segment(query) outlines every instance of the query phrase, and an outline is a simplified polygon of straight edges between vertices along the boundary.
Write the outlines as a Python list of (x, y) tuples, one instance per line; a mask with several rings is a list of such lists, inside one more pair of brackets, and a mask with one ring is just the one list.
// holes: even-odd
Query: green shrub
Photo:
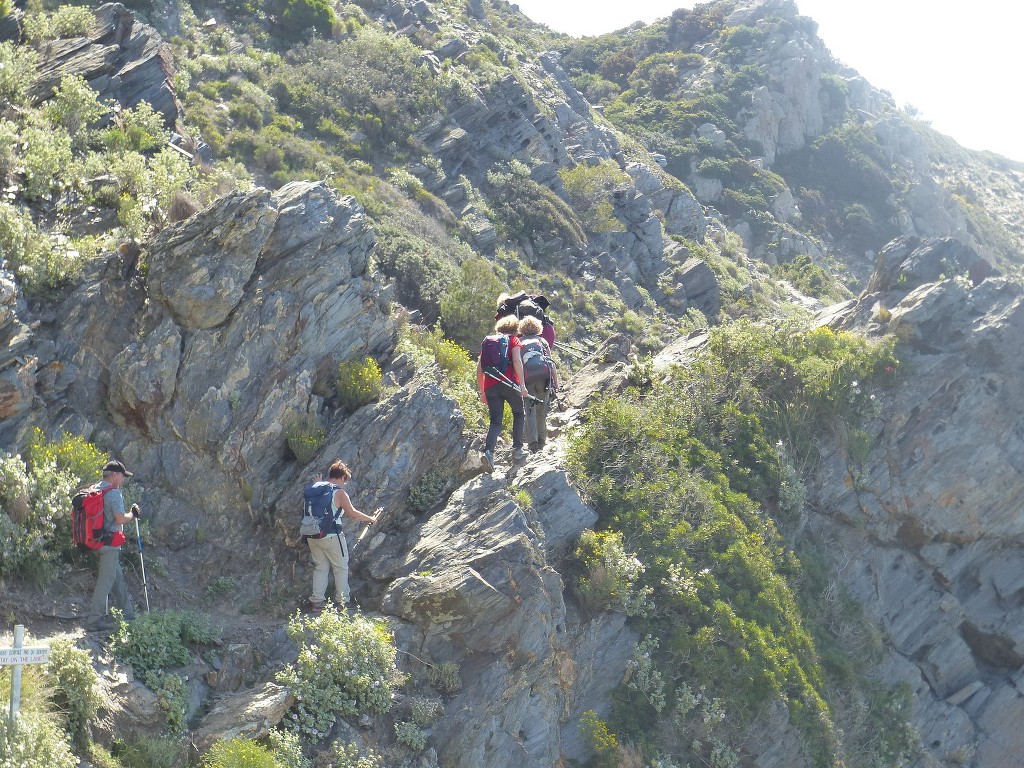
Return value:
[(413, 722), (396, 722), (394, 726), (397, 740), (401, 744), (415, 752), (420, 752), (426, 747), (427, 737), (425, 732)]
[(163, 116), (155, 111), (148, 102), (142, 101), (134, 107), (118, 112), (114, 118), (115, 125), (104, 133), (104, 140), (109, 149), (145, 151), (164, 145), (169, 137), (169, 131), (165, 128)]
[(312, 762), (303, 755), (301, 742), (297, 733), (281, 730), (275, 728), (268, 733), (267, 740), (271, 750), (280, 768), (312, 768)]
[(378, 398), (381, 392), (382, 380), (382, 372), (376, 361), (369, 356), (360, 360), (344, 361), (339, 363), (336, 387), (340, 406), (348, 411), (352, 412)]
[(230, 739), (216, 742), (205, 755), (202, 762), (203, 768), (281, 768), (271, 750), (252, 739), (245, 737), (239, 736)]
[(452, 283), (441, 300), (441, 326), (446, 336), (467, 349), (478, 349), (483, 337), (492, 332), (493, 322), (493, 309), (496, 299), (504, 287), (488, 261), (479, 257), (473, 257), (462, 264), (459, 278)]
[[(170, 736), (142, 737), (137, 741), (129, 743), (115, 740), (116, 765), (109, 768), (180, 768), (185, 762), (186, 750), (179, 738)], [(108, 768), (93, 757), (92, 762), (99, 768)]]
[(146, 679), (146, 684), (156, 695), (159, 706), (167, 721), (167, 730), (173, 734), (180, 734), (185, 732), (187, 728), (187, 714), (189, 703), (189, 690), (186, 680), (180, 675), (157, 670), (149, 673)]
[(110, 641), (110, 649), (114, 656), (123, 663), (131, 665), (137, 678), (154, 690), (160, 685), (160, 676), (163, 671), (187, 665), (192, 661), (191, 647), (208, 645), (216, 640), (217, 631), (205, 615), (189, 611), (152, 611), (138, 617), (130, 622), (121, 622)]
[(111, 110), (99, 102), (98, 93), (88, 85), (84, 77), (77, 75), (64, 75), (53, 95), (45, 104), (43, 110), (47, 119), (53, 126), (64, 130), (76, 148), (83, 148), (87, 141), (87, 128)]
[(468, 248), (440, 232), (430, 231), (411, 231), (418, 222), (384, 221), (378, 227), (378, 242), (375, 251), (375, 258), (382, 273), (394, 280), (396, 297), (404, 306), (422, 313), (424, 323), (431, 324), (437, 320), (441, 301), (448, 289), (458, 278), (458, 272), (451, 251), (455, 249), (458, 256), (471, 254)]
[(460, 668), (457, 662), (449, 661), (430, 666), (428, 670), (428, 682), (439, 692), (448, 695), (455, 695), (462, 687)]
[(27, 211), (21, 211), (6, 201), (0, 201), (0, 250), (5, 256), (7, 268), (14, 273), (27, 293), (38, 295), (48, 289), (56, 288), (66, 283), (79, 274), (85, 257), (74, 248), (61, 243), (61, 236), (49, 237), (38, 230)]
[(284, 37), (296, 41), (304, 38), (310, 30), (326, 38), (330, 33), (335, 19), (331, 4), (325, 0), (284, 0), (284, 6), (281, 16), (282, 25), (281, 29)]
[(625, 226), (613, 216), (614, 207), (611, 201), (612, 192), (617, 188), (632, 185), (632, 179), (612, 161), (606, 160), (595, 166), (579, 165), (573, 168), (564, 168), (558, 172), (562, 183), (576, 210), (582, 212), (583, 222), (588, 231), (598, 233), (624, 230)]
[(64, 735), (54, 719), (35, 712), (22, 712), (18, 720), (12, 723), (6, 716), (0, 718), (0, 768), (76, 768), (79, 764), (78, 758), (73, 754)]
[(444, 715), (444, 707), (440, 700), (433, 698), (414, 697), (411, 701), (410, 707), (412, 720), (415, 724), (423, 728), (428, 728), (439, 718)]
[(18, 46), (10, 42), (0, 42), (0, 101), (7, 101), (12, 104), (24, 104), (27, 99), (28, 93), (35, 79), (35, 74), (38, 63), (38, 55), (36, 51), (26, 46)]
[(313, 617), (294, 616), (289, 622), (288, 635), (301, 645), (298, 660), (277, 674), (277, 680), (297, 696), (297, 702), (290, 715), (285, 718), (285, 728), (319, 741), (329, 733), (337, 717), (357, 715), (367, 712), (382, 713), (391, 709), (393, 690), (403, 682), (395, 662), (397, 653), (392, 637), (384, 622), (367, 618), (359, 614), (352, 616), (330, 610)]
[(796, 289), (807, 295), (830, 302), (838, 301), (850, 297), (850, 292), (823, 267), (815, 263), (809, 255), (799, 255), (790, 261), (779, 265), (775, 270), (777, 275), (791, 283)]
[(841, 737), (825, 697), (825, 673), (792, 586), (801, 564), (784, 546), (766, 510), (782, 503), (783, 484), (794, 479), (790, 461), (801, 467), (815, 440), (832, 438), (871, 413), (871, 390), (885, 384), (896, 368), (891, 341), (870, 342), (853, 334), (739, 322), (711, 329), (708, 345), (688, 366), (672, 369), (649, 390), (610, 399), (596, 405), (569, 448), (568, 466), (608, 529), (628, 535), (645, 570), (635, 576), (640, 586), (658, 586), (658, 610), (640, 618), (642, 631), (666, 642), (648, 645), (635, 659), (634, 673), (615, 707), (616, 733), (672, 749), (684, 761), (732, 761), (736, 750), (724, 731), (706, 732), (704, 718), (723, 718), (743, 724), (751, 720), (769, 697), (782, 697), (816, 764), (829, 764), (837, 754)]
[(165, 147), (153, 156), (148, 165), (149, 174), (148, 179), (151, 192), (162, 213), (167, 214), (176, 195), (188, 189), (197, 189), (199, 180), (198, 171), (188, 160), (174, 150)]
[(589, 610), (597, 612), (610, 609), (623, 611), (630, 615), (641, 615), (648, 610), (652, 588), (640, 586), (638, 582), (645, 568), (637, 558), (625, 552), (621, 534), (614, 531), (598, 532), (587, 530), (581, 534), (576, 553), (585, 569), (585, 575), (580, 578), (578, 584), (579, 593)]
[(410, 509), (416, 513), (423, 513), (428, 511), (443, 498), (444, 491), (451, 478), (450, 472), (439, 469), (434, 469), (429, 472), (416, 484), (410, 488), (408, 501)]
[(69, 639), (59, 638), (50, 643), (50, 662), (43, 668), (52, 688), (51, 699), (55, 707), (64, 717), (67, 729), (78, 746), (83, 748), (90, 739), (89, 724), (95, 717), (102, 700), (97, 686), (98, 678), (92, 666), (90, 653), (75, 647)]
[(485, 423), (487, 416), (486, 407), (480, 402), (476, 374), (476, 364), (467, 351), (456, 343), (443, 338), (440, 331), (427, 330), (414, 326), (405, 325), (401, 330), (397, 352), (407, 354), (419, 369), (426, 369), (436, 365), (438, 380), (446, 394), (454, 399), (459, 409), (463, 414), (468, 428), (477, 429)]
[(22, 137), (25, 147), (22, 159), (24, 170), (24, 195), (31, 200), (37, 200), (48, 196), (66, 186), (67, 174), (73, 167), (72, 139), (65, 131), (53, 130), (52, 126), (37, 124), (29, 124), (22, 130)]
[(95, 16), (89, 8), (81, 6), (62, 5), (51, 13), (30, 13), (25, 16), (24, 22), (26, 39), (36, 44), (48, 40), (85, 36), (92, 30), (96, 23)]
[(504, 239), (533, 244), (535, 250), (541, 250), (547, 240), (556, 238), (562, 241), (562, 247), (583, 248), (586, 244), (586, 235), (581, 221), (572, 208), (549, 188), (539, 184), (530, 178), (528, 166), (518, 161), (511, 161), (508, 172), (489, 171), (486, 178), (492, 191), (494, 209), (500, 221), (499, 233)]
[(306, 413), (290, 415), (285, 425), (285, 435), (288, 446), (299, 465), (305, 466), (313, 459), (326, 442), (326, 432), (315, 415)]
[(70, 497), (79, 480), (66, 470), (59, 470), (54, 463), (33, 464), (30, 470), (18, 455), (2, 454), (0, 458), (0, 558), (0, 577), (11, 577), (34, 586), (43, 586), (49, 583), (56, 571), (60, 558), (72, 552), (69, 507)]
[(384, 768), (384, 764), (380, 756), (371, 749), (365, 756), (361, 756), (359, 749), (355, 744), (346, 744), (339, 742), (335, 742), (330, 751), (330, 763), (329, 768)]
[(11, 121), (0, 119), (0, 181), (6, 189), (8, 179), (17, 167), (17, 163), (20, 158), (20, 153), (17, 149), (19, 133), (18, 126)]

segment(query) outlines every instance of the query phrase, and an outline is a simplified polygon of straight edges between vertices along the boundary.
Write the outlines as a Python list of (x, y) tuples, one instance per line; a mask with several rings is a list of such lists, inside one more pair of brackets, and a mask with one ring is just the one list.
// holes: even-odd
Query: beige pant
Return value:
[(340, 607), (347, 605), (349, 598), (348, 571), (348, 548), (343, 536), (332, 535), (318, 539), (308, 538), (307, 540), (314, 565), (312, 581), (312, 592), (311, 601), (320, 603), (325, 600), (329, 577), (328, 572), (333, 571), (335, 586), (335, 603)]

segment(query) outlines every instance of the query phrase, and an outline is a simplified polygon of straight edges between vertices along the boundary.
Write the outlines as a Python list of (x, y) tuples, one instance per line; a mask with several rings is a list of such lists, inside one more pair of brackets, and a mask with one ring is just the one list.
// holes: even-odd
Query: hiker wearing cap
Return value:
[(349, 548), (338, 516), (344, 515), (371, 525), (376, 524), (376, 518), (362, 512), (355, 508), (343, 485), (351, 478), (351, 471), (342, 461), (337, 460), (328, 467), (328, 481), (318, 480), (305, 488), (304, 494), (307, 503), (315, 507), (321, 503), (329, 504), (329, 510), (322, 510), (320, 536), (305, 536), (314, 565), (312, 580), (312, 594), (309, 601), (313, 613), (320, 613), (326, 605), (326, 594), (329, 578), (329, 571), (333, 573), (335, 585), (335, 604), (340, 607), (346, 606), (350, 598), (348, 578)]
[(103, 545), (97, 552), (99, 559), (97, 579), (86, 620), (86, 628), (90, 630), (105, 630), (114, 628), (114, 622), (106, 613), (108, 595), (115, 606), (121, 609), (125, 619), (130, 620), (135, 617), (135, 610), (127, 590), (119, 558), (121, 545), (125, 542), (123, 524), (142, 517), (136, 504), (126, 513), (121, 488), (126, 479), (132, 475), (121, 461), (111, 460), (103, 468), (101, 482), (95, 487), (104, 492), (103, 525)]
[(523, 447), (525, 415), (524, 397), (527, 393), (521, 357), (521, 345), (517, 336), (518, 320), (513, 314), (498, 320), (494, 328), (495, 333), (485, 338), (482, 344), (477, 373), (481, 401), (488, 406), (489, 424), (481, 466), (490, 473), (494, 468), (493, 453), (502, 428), (505, 402), (511, 407), (513, 418), (512, 438), (514, 459), (518, 461), (529, 455)]

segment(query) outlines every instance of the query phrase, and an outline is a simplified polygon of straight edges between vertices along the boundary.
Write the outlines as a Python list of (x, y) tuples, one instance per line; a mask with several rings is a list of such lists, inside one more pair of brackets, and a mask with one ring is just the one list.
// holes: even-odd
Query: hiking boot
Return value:
[(493, 473), (495, 466), (492, 451), (486, 451), (482, 454), (481, 461), (481, 466), (486, 473)]
[(86, 622), (85, 629), (90, 632), (111, 631), (115, 629), (117, 624), (111, 616), (102, 616), (100, 618)]
[(323, 612), (326, 606), (326, 601), (315, 601), (311, 599), (309, 601), (309, 610), (312, 614), (317, 615)]
[(513, 449), (513, 458), (515, 462), (526, 460), (530, 455), (529, 451), (522, 447), (518, 447)]

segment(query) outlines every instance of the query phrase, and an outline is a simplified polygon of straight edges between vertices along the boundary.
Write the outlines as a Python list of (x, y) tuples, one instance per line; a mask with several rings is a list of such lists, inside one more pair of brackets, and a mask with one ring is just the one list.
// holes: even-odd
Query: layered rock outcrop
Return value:
[(96, 26), (89, 36), (55, 40), (45, 43), (40, 53), (36, 82), (31, 92), (38, 102), (47, 99), (65, 75), (81, 75), (98, 94), (101, 102), (114, 100), (127, 109), (145, 101), (163, 117), (167, 125), (175, 126), (181, 110), (172, 83), (174, 70), (170, 50), (154, 29), (137, 21), (132, 13), (119, 3), (102, 5), (96, 12)]
[[(899, 386), (876, 393), (880, 409), (867, 428), (874, 446), (863, 464), (838, 453), (825, 457), (815, 490), (818, 510), (809, 523), (820, 540), (830, 542), (837, 579), (857, 598), (888, 637), (886, 666), (892, 678), (907, 682), (914, 693), (913, 719), (930, 758), (995, 768), (1019, 765), (1024, 746), (1019, 729), (1007, 726), (1024, 715), (1019, 689), (1024, 668), (1024, 548), (1024, 509), (1024, 436), (1021, 432), (1022, 364), (1020, 341), (1024, 323), (1024, 290), (998, 276), (973, 253), (950, 241), (903, 241), (893, 243), (881, 254), (870, 292), (828, 318), (833, 325), (894, 331), (903, 341), (900, 356), (906, 373)], [(976, 286), (961, 275), (965, 272), (980, 278)]]

